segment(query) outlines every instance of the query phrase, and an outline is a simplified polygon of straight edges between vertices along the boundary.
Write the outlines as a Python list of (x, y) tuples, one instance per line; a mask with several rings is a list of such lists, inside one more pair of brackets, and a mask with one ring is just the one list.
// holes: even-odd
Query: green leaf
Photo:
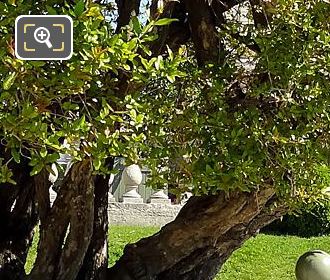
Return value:
[(16, 185), (17, 183), (11, 178), (7, 178), (7, 182), (11, 184)]
[(57, 161), (60, 157), (58, 153), (54, 153), (52, 154), (48, 154), (46, 158), (46, 162), (49, 163), (53, 163)]
[(7, 182), (15, 185), (16, 183), (12, 178), (13, 174), (11, 170), (9, 169), (7, 165), (2, 165), (1, 167), (1, 159), (0, 161), (0, 183), (5, 183)]
[(45, 148), (42, 148), (40, 151), (40, 155), (43, 159), (44, 158), (46, 157), (48, 152), (47, 151)]
[(45, 65), (47, 63), (44, 61), (29, 61), (29, 63), (35, 67), (41, 67)]
[(174, 83), (175, 81), (175, 76), (166, 76), (166, 77), (170, 83)]
[(95, 158), (93, 161), (93, 163), (95, 170), (99, 170), (101, 166), (102, 163), (100, 159), (99, 158)]
[(16, 163), (20, 163), (20, 153), (14, 148), (11, 149), (11, 154), (13, 157)]
[(57, 12), (53, 7), (46, 5), (46, 8), (49, 15), (57, 15)]
[(3, 83), (3, 89), (5, 90), (9, 90), (13, 84), (17, 75), (17, 73), (15, 72), (10, 73), (4, 80)]
[(77, 4), (75, 5), (74, 10), (74, 14), (78, 17), (82, 15), (84, 11), (85, 7), (85, 5), (84, 0), (79, 0)]
[(100, 10), (100, 7), (98, 6), (92, 6), (88, 9), (88, 13), (87, 11), (86, 16), (91, 17), (93, 17), (95, 19), (103, 20), (103, 16)]
[(142, 32), (142, 28), (140, 23), (137, 17), (133, 17), (132, 20), (133, 30), (134, 30), (136, 34), (140, 34)]
[(83, 115), (78, 121), (78, 127), (80, 128), (84, 126), (86, 122), (85, 115)]
[(160, 26), (169, 25), (170, 23), (178, 21), (178, 19), (164, 18), (163, 18), (159, 20), (154, 23), (155, 26)]
[(37, 174), (42, 170), (44, 166), (42, 162), (40, 162), (36, 165), (35, 165), (30, 173), (31, 176), (33, 176)]

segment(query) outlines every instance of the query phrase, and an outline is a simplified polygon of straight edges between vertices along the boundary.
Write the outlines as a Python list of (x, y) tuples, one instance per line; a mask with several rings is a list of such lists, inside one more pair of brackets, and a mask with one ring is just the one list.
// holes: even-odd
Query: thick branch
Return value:
[(252, 11), (254, 22), (255, 27), (267, 27), (269, 23), (268, 16), (267, 16), (263, 2), (265, 1), (261, 0), (249, 0), (252, 10)]
[(207, 1), (203, 0), (185, 0), (184, 2), (186, 10), (188, 13), (188, 18), (192, 36), (192, 39), (195, 47), (196, 55), (199, 64), (203, 65), (209, 62), (212, 63), (218, 63), (220, 59), (220, 53), (222, 52), (222, 48), (216, 31), (216, 19), (214, 14), (212, 10)]
[(116, 2), (118, 10), (118, 15), (116, 33), (118, 33), (121, 28), (129, 23), (133, 13), (137, 16), (139, 14), (140, 0), (116, 0)]
[(36, 199), (38, 207), (39, 216), (41, 223), (44, 223), (46, 219), (50, 209), (50, 200), (49, 189), (51, 185), (50, 181), (48, 179), (49, 174), (46, 169), (44, 169), (37, 175), (36, 175), (34, 179), (36, 192)]
[(58, 272), (56, 276), (56, 280), (75, 280), (82, 264), (92, 236), (93, 230), (94, 206), (94, 182), (92, 179), (92, 168), (90, 160), (86, 160), (76, 165), (78, 166), (73, 169), (71, 176), (72, 183), (71, 188), (74, 193), (73, 198), (71, 201), (70, 214), (70, 229), (63, 248), (61, 254), (58, 266)]
[[(168, 279), (175, 280), (191, 280), (189, 279), (199, 280), (214, 279), (224, 263), (237, 248), (241, 247), (244, 242), (259, 232), (259, 229), (265, 226), (284, 215), (287, 211), (286, 207), (281, 206), (276, 208), (269, 209), (269, 207), (265, 207), (252, 221), (247, 224), (238, 224), (217, 239), (215, 245), (197, 249), (190, 255), (168, 270), (160, 274), (157, 280), (164, 280)], [(270, 205), (273, 199), (266, 203)]]
[[(158, 37), (157, 41), (153, 42), (151, 46), (151, 50), (153, 51), (154, 55), (158, 55), (165, 52), (165, 46), (168, 45), (174, 53), (181, 45), (186, 43), (190, 38), (190, 31), (187, 19), (185, 8), (183, 4), (179, 2), (173, 1), (165, 1), (164, 7), (162, 13), (154, 11), (155, 7), (151, 6), (151, 13), (153, 19), (164, 18), (173, 18), (179, 21), (174, 22), (169, 25), (158, 27)], [(157, 0), (152, 3), (158, 2)]]
[(211, 5), (216, 14), (219, 15), (242, 3), (246, 1), (247, 0), (224, 0), (220, 1), (216, 0), (212, 0), (214, 1), (211, 1)]
[[(62, 247), (69, 223), (71, 223), (72, 231), (71, 228), (66, 242), (69, 242), (74, 236), (83, 238), (83, 242), (78, 237), (76, 245), (82, 251), (78, 251), (75, 261), (66, 265), (77, 266), (73, 269), (78, 270), (88, 246), (91, 233), (89, 228), (91, 227), (90, 217), (92, 217), (93, 207), (87, 199), (93, 196), (93, 189), (89, 177), (91, 177), (91, 167), (89, 161), (86, 160), (81, 162), (74, 164), (64, 179), (58, 193), (58, 195), (44, 223), (40, 223), (40, 236), (37, 259), (28, 279), (39, 280), (53, 280), (55, 273), (62, 273), (62, 271), (58, 271), (57, 268), (61, 257)], [(71, 255), (66, 246), (63, 250), (69, 258)], [(78, 224), (79, 220), (84, 224), (81, 228)], [(61, 263), (66, 258), (62, 256)], [(65, 279), (70, 280), (71, 278)]]
[[(252, 193), (235, 192), (228, 195), (222, 193), (216, 196), (210, 196), (194, 197), (188, 201), (174, 221), (162, 228), (160, 232), (149, 238), (143, 239), (132, 245), (126, 246), (123, 256), (110, 271), (110, 279), (181, 279), (212, 279), (207, 277), (203, 278), (185, 277), (185, 275), (197, 275), (203, 268), (203, 263), (213, 257), (213, 263), (220, 265), (228, 258), (230, 251), (236, 249), (249, 237), (254, 234), (260, 227), (276, 218), (285, 211), (277, 208), (272, 212), (269, 207), (275, 196), (272, 187)], [(233, 237), (233, 244), (230, 237), (236, 233), (237, 239)], [(180, 275), (174, 276), (176, 272), (180, 271)]]
[[(21, 279), (25, 275), (24, 266), (29, 246), (33, 236), (33, 231), (38, 219), (36, 207), (34, 200), (35, 192), (33, 179), (30, 175), (31, 167), (24, 157), (19, 164), (13, 161), (9, 162), (9, 167), (12, 171), (17, 185), (13, 185), (8, 183), (0, 184), (0, 279), (5, 280), (12, 280)], [(4, 146), (0, 144), (0, 155), (7, 161), (11, 158), (10, 149), (6, 150)]]
[[(93, 234), (92, 238), (85, 256), (84, 262), (82, 266), (78, 276), (75, 280), (94, 280), (105, 279), (107, 271), (108, 261), (108, 248), (107, 244), (108, 224), (108, 206), (109, 184), (109, 176), (96, 175), (94, 179), (95, 190), (94, 207), (94, 217)], [(110, 157), (107, 161), (107, 170), (113, 170), (114, 159)]]

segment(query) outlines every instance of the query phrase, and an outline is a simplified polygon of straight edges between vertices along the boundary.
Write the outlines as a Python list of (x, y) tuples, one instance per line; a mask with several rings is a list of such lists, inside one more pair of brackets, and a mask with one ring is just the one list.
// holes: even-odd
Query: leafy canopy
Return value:
[[(137, 131), (143, 124), (144, 115), (139, 112), (141, 106), (131, 95), (154, 78), (163, 77), (173, 81), (179, 74), (174, 64), (179, 64), (180, 60), (164, 60), (168, 67), (158, 67), (159, 59), (153, 56), (146, 43), (155, 39), (153, 27), (168, 24), (171, 20), (164, 19), (142, 26), (135, 17), (132, 22), (121, 34), (114, 34), (111, 22), (105, 21), (101, 5), (80, 1), (75, 6), (51, 4), (55, 1), (40, 1), (39, 5), (30, 1), (9, 1), (0, 3), (1, 23), (0, 31), (3, 35), (0, 40), (0, 78), (2, 86), (0, 90), (0, 132), (1, 142), (12, 154), (7, 162), (1, 161), (1, 182), (9, 181), (14, 183), (8, 165), (12, 160), (19, 164), (22, 157), (27, 157), (33, 167), (32, 176), (56, 161), (61, 153), (69, 153), (77, 160), (87, 157), (92, 157), (95, 170), (108, 171), (104, 167), (104, 160), (109, 156), (122, 156), (136, 161), (139, 148), (145, 138), (144, 133)], [(14, 21), (18, 15), (32, 13), (37, 14), (68, 14), (74, 19), (74, 56), (68, 61), (23, 61), (15, 58), (13, 47)], [(134, 83), (134, 88), (127, 92), (123, 92), (126, 81)], [(62, 145), (64, 138), (68, 145)]]
[[(113, 31), (114, 23), (104, 18), (102, 5), (78, 0), (75, 5), (58, 5), (51, 1), (38, 1), (37, 5), (28, 1), (10, 1), (0, 2), (0, 34), (0, 78), (2, 86), (0, 90), (0, 132), (1, 142), (11, 154), (9, 161), (2, 160), (0, 181), (12, 181), (8, 161), (19, 163), (22, 157), (29, 157), (33, 175), (57, 160), (60, 153), (69, 153), (77, 160), (87, 157), (92, 158), (95, 171), (107, 172), (104, 162), (108, 156), (122, 156), (134, 161), (143, 159), (153, 172), (153, 186), (160, 187), (169, 182), (179, 191), (190, 189), (197, 194), (237, 189), (248, 191), (267, 185), (274, 186), (280, 196), (297, 198), (306, 202), (312, 201), (329, 182), (329, 56), (330, 31), (328, 17), (330, 5), (324, 1), (279, 0), (267, 10), (269, 20), (266, 26), (254, 25), (251, 7), (245, 3), (236, 6), (234, 11), (246, 11), (244, 18), (226, 14), (226, 23), (217, 31), (222, 47), (220, 63), (214, 63), (201, 67), (197, 62), (190, 42), (173, 51), (169, 48), (161, 55), (153, 54), (150, 47), (159, 36), (163, 25), (170, 24), (171, 20), (163, 19), (142, 24), (134, 17), (129, 25), (118, 34)], [(29, 13), (68, 14), (74, 18), (74, 57), (64, 62), (46, 61), (20, 61), (13, 56), (13, 29), (15, 18), (19, 15)], [(61, 146), (63, 139), (67, 139), (68, 147)], [(252, 42), (258, 49), (249, 47)]]

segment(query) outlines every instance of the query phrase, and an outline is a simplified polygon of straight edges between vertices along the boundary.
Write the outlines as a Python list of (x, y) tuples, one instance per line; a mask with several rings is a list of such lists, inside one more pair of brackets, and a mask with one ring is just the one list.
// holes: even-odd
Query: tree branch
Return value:
[(265, 11), (263, 0), (249, 0), (252, 10), (253, 17), (255, 26), (256, 28), (259, 27), (267, 27), (269, 24), (268, 17)]
[(49, 189), (51, 185), (50, 181), (48, 179), (49, 174), (48, 173), (46, 169), (43, 169), (40, 173), (36, 175), (34, 179), (36, 194), (36, 199), (38, 204), (38, 208), (39, 216), (41, 223), (44, 223), (46, 219), (50, 209), (50, 202)]
[[(179, 21), (174, 22), (169, 25), (158, 27), (158, 33), (159, 37), (156, 41), (152, 43), (151, 49), (155, 56), (165, 52), (165, 46), (167, 45), (175, 52), (181, 45), (186, 43), (190, 39), (190, 35), (191, 36), (186, 14), (185, 8), (183, 4), (175, 1), (166, 1), (161, 15), (158, 11), (154, 11), (155, 7), (151, 7), (152, 20), (153, 19), (155, 20), (161, 18), (174, 18)], [(153, 4), (155, 3), (159, 1), (154, 1)]]
[(116, 2), (118, 9), (118, 15), (116, 33), (118, 33), (120, 29), (124, 26), (128, 24), (132, 16), (132, 13), (135, 13), (136, 17), (139, 13), (139, 9), (141, 0), (116, 0)]
[(70, 214), (70, 230), (66, 239), (65, 244), (62, 250), (58, 265), (58, 271), (56, 277), (59, 280), (75, 280), (82, 264), (90, 242), (93, 232), (94, 206), (94, 183), (92, 175), (92, 164), (88, 159), (78, 163), (74, 166), (71, 174), (72, 184), (70, 187), (74, 194), (71, 201)]
[(209, 62), (218, 63), (221, 57), (220, 54), (223, 48), (217, 35), (216, 26), (216, 19), (214, 14), (212, 10), (207, 1), (203, 0), (184, 0), (185, 7), (188, 14), (188, 18), (192, 36), (192, 39), (195, 47), (196, 55), (199, 65), (203, 65)]
[[(58, 195), (44, 223), (40, 223), (40, 235), (37, 258), (34, 266), (28, 279), (35, 280), (43, 279), (44, 280), (52, 280), (56, 275), (63, 272), (57, 270), (61, 255), (62, 248), (69, 223), (74, 233), (70, 232), (65, 245), (71, 240), (70, 234), (80, 234), (81, 238), (86, 238), (82, 244), (75, 243), (80, 251), (76, 255), (75, 264), (71, 263), (75, 267), (73, 273), (78, 273), (84, 255), (81, 255), (82, 250), (85, 255), (89, 242), (89, 228), (92, 228), (93, 215), (93, 210), (88, 199), (93, 196), (93, 188), (90, 183), (91, 179), (91, 169), (89, 160), (85, 160), (74, 164), (70, 169), (68, 173), (65, 177), (59, 190)], [(77, 227), (78, 219), (81, 219), (84, 226), (82, 229)], [(67, 251), (65, 246), (64, 252), (67, 253), (67, 257), (71, 256)], [(79, 203), (81, 203), (82, 208), (80, 209)], [(89, 217), (92, 218), (91, 223)], [(82, 240), (78, 238), (78, 242)], [(72, 271), (68, 272), (72, 275)], [(72, 278), (65, 278), (68, 280)]]

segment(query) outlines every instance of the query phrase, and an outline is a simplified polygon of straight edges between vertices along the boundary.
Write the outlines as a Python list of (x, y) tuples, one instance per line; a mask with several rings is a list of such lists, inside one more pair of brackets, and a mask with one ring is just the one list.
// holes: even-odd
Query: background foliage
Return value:
[[(329, 32), (328, 23), (323, 15), (329, 13), (330, 4), (320, 1), (293, 1), (277, 1), (270, 13), (272, 17), (267, 28), (261, 28), (250, 23), (243, 24), (236, 18), (228, 19), (221, 42), (224, 46), (223, 62), (219, 65), (209, 65), (202, 71), (197, 68), (197, 63), (186, 49), (188, 60), (184, 65), (186, 76), (178, 83), (170, 84), (162, 81), (161, 86), (153, 85), (152, 95), (147, 91), (139, 98), (148, 104), (144, 107), (150, 117), (146, 119), (148, 137), (147, 156), (149, 164), (162, 175), (155, 178), (155, 184), (161, 185), (170, 180), (178, 189), (191, 189), (195, 194), (208, 193), (215, 193), (220, 189), (249, 191), (265, 185), (274, 185), (279, 195), (298, 198), (296, 201), (311, 203), (323, 187), (329, 186), (329, 71), (328, 67), (329, 55)], [(242, 37), (255, 44), (260, 48), (253, 52), (248, 44), (242, 44)], [(231, 35), (239, 33), (240, 41)], [(247, 17), (252, 17), (250, 12)]]
[(330, 232), (330, 201), (326, 201), (322, 204), (316, 203), (311, 206), (307, 208), (300, 209), (298, 213), (284, 215), (282, 219), (274, 222), (265, 228), (263, 231), (277, 234), (290, 235), (295, 235), (303, 237), (307, 237), (328, 235)]
[[(104, 167), (104, 159), (108, 156), (123, 156), (135, 162), (144, 159), (154, 174), (153, 186), (160, 187), (169, 182), (179, 191), (191, 190), (196, 194), (215, 193), (220, 190), (233, 190), (250, 191), (266, 185), (273, 185), (280, 196), (299, 198), (295, 201), (309, 203), (321, 196), (321, 189), (329, 184), (329, 68), (329, 23), (325, 15), (329, 14), (330, 5), (323, 1), (280, 1), (267, 11), (269, 18), (266, 28), (226, 15), (227, 20), (220, 32), (223, 48), (219, 64), (199, 67), (190, 44), (184, 45), (174, 52), (168, 48), (164, 55), (154, 55), (149, 47), (157, 38), (155, 30), (172, 22), (165, 19), (142, 24), (134, 17), (129, 26), (119, 34), (115, 34), (112, 23), (104, 19), (102, 6), (91, 2), (78, 1), (71, 5), (60, 5), (50, 1), (9, 1), (1, 2), (0, 76), (2, 86), (0, 94), (0, 132), (1, 142), (11, 154), (11, 160), (1, 162), (1, 182), (9, 181), (14, 183), (8, 163), (12, 160), (19, 164), (21, 156), (28, 158), (33, 168), (31, 175), (36, 174), (57, 160), (60, 153), (69, 153), (77, 160), (87, 157), (92, 157), (95, 171), (108, 172)], [(75, 41), (73, 58), (65, 62), (22, 61), (15, 58), (13, 52), (13, 32), (14, 20), (19, 15), (28, 13), (68, 14), (74, 18)], [(61, 144), (64, 139), (69, 143), (65, 148)], [(252, 19), (251, 10), (245, 17)], [(256, 44), (258, 48), (251, 48), (250, 44)]]

